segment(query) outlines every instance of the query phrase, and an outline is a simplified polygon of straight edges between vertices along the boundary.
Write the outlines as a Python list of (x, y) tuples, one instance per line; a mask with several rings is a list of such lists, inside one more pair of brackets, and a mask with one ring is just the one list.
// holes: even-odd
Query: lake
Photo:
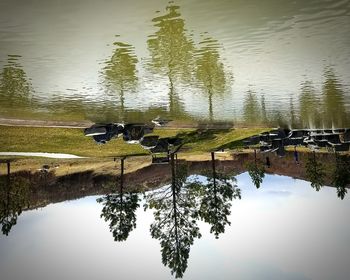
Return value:
[(0, 6), (0, 118), (45, 119), (72, 121), (90, 120), (96, 122), (147, 121), (158, 116), (184, 121), (227, 121), (252, 125), (282, 125), (290, 127), (344, 127), (349, 125), (350, 94), (349, 90), (350, 72), (350, 2), (346, 0), (316, 0), (308, 1), (266, 0), (170, 1), (153, 0), (149, 1), (131, 0), (126, 3), (122, 1), (46, 1), (40, 0), (18, 1), (2, 0)]

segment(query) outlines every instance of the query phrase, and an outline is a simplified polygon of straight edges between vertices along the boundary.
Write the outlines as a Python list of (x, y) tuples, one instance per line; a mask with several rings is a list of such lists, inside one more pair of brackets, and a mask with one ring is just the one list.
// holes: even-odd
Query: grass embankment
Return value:
[(242, 140), (248, 137), (270, 130), (271, 129), (265, 128), (241, 128), (237, 129), (233, 129), (217, 130), (213, 129), (209, 130), (198, 130), (186, 133), (183, 136), (180, 132), (179, 136), (183, 137), (187, 144), (183, 146), (183, 151), (191, 154), (195, 153), (209, 152), (214, 150), (227, 149), (232, 149), (242, 147)]
[[(137, 144), (127, 144), (121, 138), (113, 139), (104, 145), (97, 145), (91, 137), (84, 136), (82, 129), (64, 128), (19, 127), (14, 127), (0, 126), (0, 152), (41, 152), (74, 154), (79, 156), (90, 157), (110, 157), (138, 155), (147, 155), (150, 153)], [(170, 137), (175, 136), (183, 138), (186, 143), (182, 148), (182, 152), (189, 154), (197, 154), (223, 148), (231, 148), (237, 146), (236, 143), (245, 138), (268, 130), (263, 128), (246, 128), (222, 130), (170, 129), (163, 128), (161, 129), (155, 129), (153, 134), (163, 137)]]
[[(92, 157), (120, 156), (129, 155), (146, 155), (150, 153), (137, 144), (127, 144), (120, 138), (114, 139), (110, 141), (105, 145), (97, 145), (91, 137), (85, 137), (82, 129), (66, 128), (22, 127), (16, 127), (0, 126), (0, 152), (38, 152), (61, 153), (74, 154), (79, 156)], [(168, 130), (161, 129), (154, 132), (161, 137), (167, 137), (174, 136), (179, 133), (185, 133), (192, 130), (188, 129), (181, 129), (177, 130), (171, 129)]]
[[(61, 176), (76, 173), (86, 172), (90, 170), (97, 174), (111, 174), (116, 175), (120, 174), (120, 160), (117, 158), (115, 162), (112, 158), (95, 158), (73, 159), (62, 159), (42, 158), (38, 157), (34, 158), (22, 157), (11, 162), (11, 173), (22, 171), (29, 171), (34, 173), (40, 170), (44, 165), (48, 166), (50, 170), (54, 170), (56, 176)], [(130, 173), (149, 165), (151, 161), (151, 156), (138, 156), (134, 157), (128, 157), (124, 162), (124, 173)], [(7, 174), (7, 168), (6, 164), (0, 164), (0, 175)]]

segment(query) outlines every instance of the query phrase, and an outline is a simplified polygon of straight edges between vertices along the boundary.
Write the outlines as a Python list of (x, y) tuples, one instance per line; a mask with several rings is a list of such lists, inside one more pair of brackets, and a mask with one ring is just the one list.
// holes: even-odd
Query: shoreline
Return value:
[(88, 127), (94, 124), (93, 122), (87, 121), (78, 121), (80, 122), (74, 121), (63, 121), (41, 120), (32, 120), (20, 119), (4, 118), (0, 117), (0, 126), (12, 126), (33, 127), (46, 127), (51, 128), (49, 127), (56, 128), (83, 128)]
[[(119, 161), (115, 162), (112, 160), (99, 160), (95, 162), (91, 159), (87, 159), (74, 163), (69, 160), (62, 161), (58, 160), (52, 161), (48, 159), (39, 161), (34, 164), (33, 160), (23, 159), (12, 163), (11, 172), (14, 176), (23, 176), (26, 178), (32, 178), (32, 182), (37, 182), (39, 188), (37, 188), (38, 192), (33, 194), (33, 206), (44, 206), (47, 202), (51, 203), (80, 198), (86, 196), (104, 194), (110, 193), (111, 189), (106, 186), (111, 186), (115, 187), (120, 178), (121, 170), (121, 166)], [(171, 168), (170, 164), (163, 165), (151, 164), (149, 157), (138, 158), (132, 157), (125, 160), (124, 181), (126, 190), (141, 192), (154, 189), (170, 183), (171, 181)], [(288, 176), (299, 180), (309, 181), (306, 170), (307, 153), (302, 153), (300, 159), (300, 163), (296, 164), (293, 156), (293, 152), (288, 152), (285, 158), (281, 158), (276, 155), (270, 155), (271, 163), (271, 167), (265, 167), (264, 173), (267, 175)], [(254, 162), (254, 156), (251, 152), (250, 154), (238, 154), (226, 159), (215, 158), (217, 172), (232, 176), (237, 176), (247, 171), (247, 163)], [(179, 164), (185, 165), (188, 175), (206, 174), (212, 170), (212, 161), (209, 156), (207, 159), (200, 159), (199, 161), (179, 159)], [(327, 162), (329, 166), (334, 164), (333, 155), (325, 154), (320, 154), (317, 159), (322, 162)], [(329, 175), (324, 182), (324, 186), (333, 187)], [(0, 173), (0, 177), (6, 178), (5, 165), (3, 165)], [(62, 193), (62, 186), (71, 186)], [(264, 158), (259, 155), (259, 162), (263, 163)], [(43, 174), (42, 167), (45, 163), (47, 166)], [(331, 170), (328, 165), (327, 172), (330, 175)], [(84, 160), (88, 161), (85, 166)]]
[[(59, 128), (86, 128), (91, 126), (96, 123), (89, 120), (79, 121), (70, 121), (48, 120), (22, 119), (0, 117), (0, 126), (7, 126), (36, 127)], [(238, 128), (240, 129), (247, 128), (249, 127), (238, 125), (234, 125), (232, 122), (218, 121), (212, 123), (208, 122), (201, 122), (195, 121), (191, 122), (186, 122), (173, 120), (169, 123), (165, 125), (161, 126), (155, 126), (155, 128), (160, 129), (184, 129), (188, 128), (199, 129), (231, 129)], [(262, 126), (256, 126), (259, 128)]]

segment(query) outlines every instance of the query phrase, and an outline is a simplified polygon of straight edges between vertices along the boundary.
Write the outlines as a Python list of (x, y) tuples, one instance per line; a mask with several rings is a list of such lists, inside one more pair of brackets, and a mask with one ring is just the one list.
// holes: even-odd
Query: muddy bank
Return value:
[[(38, 172), (22, 171), (13, 173), (8, 177), (4, 175), (0, 176), (2, 184), (7, 184), (9, 179), (12, 185), (21, 180), (22, 187), (28, 187), (28, 202), (25, 208), (30, 209), (46, 206), (51, 203), (56, 203), (92, 195), (103, 195), (120, 189), (121, 175), (105, 174), (97, 174), (92, 170), (89, 171), (79, 172), (62, 176), (56, 176), (54, 171), (44, 172)], [(140, 192), (150, 190), (163, 186), (171, 182), (171, 166), (168, 164), (153, 164), (141, 168), (135, 171), (124, 174), (124, 191)], [(266, 161), (266, 156), (268, 156), (270, 161), (270, 167), (265, 167), (266, 174), (271, 174), (282, 175), (304, 180), (308, 180), (306, 174), (305, 165), (307, 158), (311, 154), (303, 153), (299, 153), (299, 164), (295, 160), (292, 152), (288, 152), (286, 156), (281, 158), (274, 155), (257, 154), (257, 162), (263, 165)], [(245, 172), (247, 163), (255, 161), (254, 154), (237, 154), (230, 160), (216, 160), (216, 171), (232, 176)], [(202, 161), (192, 161), (178, 160), (177, 165), (186, 165), (188, 175), (199, 174), (207, 174), (212, 172), (212, 163), (210, 160)], [(318, 154), (317, 159), (323, 163), (331, 171), (336, 157), (332, 154)], [(326, 185), (331, 185), (331, 180), (328, 176), (326, 180)]]

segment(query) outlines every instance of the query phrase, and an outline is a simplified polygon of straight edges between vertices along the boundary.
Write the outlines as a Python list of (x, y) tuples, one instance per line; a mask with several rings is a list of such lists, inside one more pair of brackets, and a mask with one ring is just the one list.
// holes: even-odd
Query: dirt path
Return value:
[[(66, 128), (84, 128), (89, 127), (94, 124), (94, 122), (88, 121), (63, 121), (41, 120), (15, 119), (5, 118), (1, 118), (0, 116), (0, 126), (11, 126), (34, 127), (43, 127)], [(155, 127), (158, 128), (176, 129), (183, 128), (196, 128), (197, 126), (196, 124), (192, 125), (185, 125), (174, 122), (173, 124), (169, 125), (165, 125), (161, 127)]]
[[(0, 126), (14, 126), (37, 127), (47, 127), (70, 128), (84, 128), (89, 127), (95, 123), (87, 120), (85, 121), (64, 121), (42, 120), (36, 120), (20, 119), (6, 118), (0, 117)], [(160, 127), (156, 126), (156, 128), (161, 129), (163, 128), (168, 129), (197, 128), (204, 129), (223, 129), (234, 128), (232, 123), (198, 123), (196, 122), (190, 123), (178, 121), (172, 121), (166, 125)]]
[(16, 126), (37, 127), (51, 127), (72, 128), (83, 128), (91, 126), (93, 123), (89, 121), (80, 121), (82, 122), (69, 121), (71, 122), (63, 121), (39, 120), (28, 120), (18, 119), (0, 118), (0, 125), (7, 126)]

